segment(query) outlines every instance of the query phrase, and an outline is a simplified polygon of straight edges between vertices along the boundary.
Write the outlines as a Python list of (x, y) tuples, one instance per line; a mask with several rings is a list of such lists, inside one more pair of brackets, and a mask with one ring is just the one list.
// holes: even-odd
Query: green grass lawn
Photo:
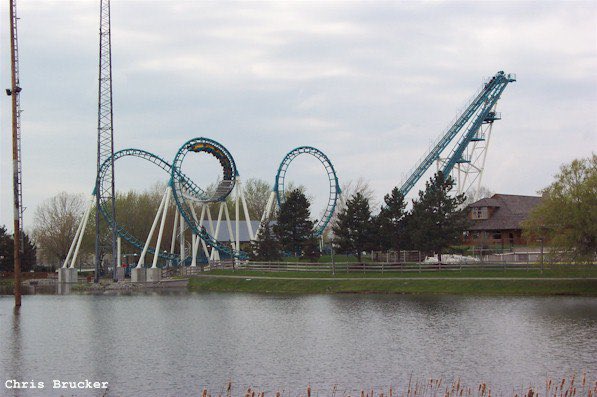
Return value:
[[(268, 272), (244, 270), (215, 270), (205, 273), (205, 277), (192, 277), (188, 287), (193, 290), (238, 292), (283, 293), (431, 293), (486, 295), (568, 295), (597, 296), (597, 281), (588, 279), (584, 280), (557, 280), (553, 278), (597, 278), (597, 267), (584, 268), (568, 267), (545, 270), (542, 274), (540, 269), (528, 270), (480, 270), (409, 272), (338, 273), (334, 276), (328, 272)], [(450, 279), (451, 278), (475, 277), (496, 278), (495, 280), (472, 280)], [(531, 280), (498, 280), (502, 277), (515, 278), (534, 278)], [(208, 277), (211, 276), (244, 276), (241, 278), (226, 278)], [(409, 278), (406, 280), (391, 280), (392, 277)], [(271, 277), (272, 279), (255, 279), (259, 276)], [(448, 279), (426, 280), (420, 277)], [(350, 278), (350, 280), (338, 280), (333, 278)], [(308, 280), (303, 278), (320, 278), (317, 280)], [(283, 278), (298, 278), (298, 280), (288, 280)]]
[(241, 279), (192, 277), (189, 282), (189, 289), (201, 291), (238, 292), (278, 293), (298, 293), (302, 294), (325, 293), (386, 293), (409, 294), (455, 294), (478, 295), (562, 295), (597, 296), (597, 281), (588, 280), (499, 280), (418, 280), (414, 278), (410, 280), (372, 280), (365, 278), (346, 280), (334, 280), (330, 279), (312, 280), (258, 279), (253, 279), (249, 277)]

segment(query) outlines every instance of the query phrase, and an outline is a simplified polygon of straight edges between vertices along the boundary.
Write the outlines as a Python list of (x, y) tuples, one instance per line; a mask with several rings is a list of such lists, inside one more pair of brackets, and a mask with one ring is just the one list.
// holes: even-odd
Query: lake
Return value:
[[(561, 297), (488, 297), (393, 295), (310, 295), (300, 296), (163, 291), (128, 295), (25, 295), (20, 313), (13, 313), (13, 297), (0, 295), (0, 395), (33, 396), (62, 395), (151, 396), (199, 396), (205, 385), (216, 395), (232, 380), (234, 393), (251, 385), (272, 395), (277, 389), (295, 397), (310, 384), (315, 395), (330, 395), (334, 384), (338, 395), (355, 395), (362, 390), (392, 386), (401, 390), (410, 378), (424, 380), (441, 377), (445, 384), (459, 377), (472, 387), (486, 381), (495, 390), (510, 395), (529, 385), (544, 387), (546, 378), (556, 379), (586, 370), (593, 381), (597, 372), (597, 298)], [(108, 390), (52, 390), (53, 379), (64, 381), (103, 381), (109, 383)], [(45, 389), (6, 389), (5, 380), (44, 382)]]

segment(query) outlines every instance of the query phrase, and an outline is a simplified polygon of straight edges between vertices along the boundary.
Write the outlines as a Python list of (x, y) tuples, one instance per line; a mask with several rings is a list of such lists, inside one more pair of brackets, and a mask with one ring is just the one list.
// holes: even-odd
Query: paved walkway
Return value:
[(335, 281), (368, 280), (393, 280), (398, 281), (421, 280), (456, 280), (463, 281), (467, 280), (478, 281), (490, 280), (527, 281), (577, 281), (581, 280), (590, 281), (597, 281), (597, 277), (589, 277), (585, 278), (581, 277), (415, 277), (417, 276), (409, 277), (281, 277), (263, 276), (233, 275), (221, 275), (199, 274), (197, 276), (201, 278), (216, 278), (239, 279), (255, 279), (278, 280), (318, 280)]

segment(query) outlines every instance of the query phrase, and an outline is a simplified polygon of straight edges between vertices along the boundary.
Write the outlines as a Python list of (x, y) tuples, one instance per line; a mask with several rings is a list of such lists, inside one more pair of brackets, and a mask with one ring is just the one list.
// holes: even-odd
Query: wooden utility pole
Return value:
[(12, 138), (13, 160), (13, 177), (14, 207), (13, 211), (14, 219), (14, 285), (15, 307), (21, 307), (21, 238), (22, 216), (21, 203), (22, 197), (21, 174), (20, 145), (20, 104), (19, 97), (21, 89), (19, 86), (18, 65), (17, 21), (16, 8), (16, 0), (10, 0), (11, 59), (11, 89), (6, 92), (12, 97)]

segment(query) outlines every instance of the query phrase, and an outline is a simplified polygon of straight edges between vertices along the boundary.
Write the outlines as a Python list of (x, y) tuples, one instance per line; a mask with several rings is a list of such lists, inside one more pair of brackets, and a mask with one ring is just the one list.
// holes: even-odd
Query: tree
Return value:
[(466, 194), (466, 199), (462, 206), (467, 206), (479, 200), (493, 196), (495, 192), (484, 186), (481, 186), (477, 189), (470, 189)]
[[(149, 189), (142, 191), (130, 191), (122, 193), (118, 192), (116, 196), (116, 217), (119, 225), (125, 227), (126, 231), (140, 240), (144, 242), (148, 235), (165, 191), (167, 187), (162, 183), (157, 183)], [(175, 213), (171, 199), (163, 234), (162, 245), (169, 247), (169, 243), (171, 238)], [(111, 232), (105, 227), (105, 239), (108, 247), (111, 247)], [(137, 250), (123, 240), (124, 250)], [(100, 225), (105, 225), (103, 218)], [(157, 232), (154, 232), (154, 241), (156, 237)], [(89, 221), (95, 221), (95, 217)]]
[[(0, 271), (5, 271), (12, 272), (14, 269), (14, 236), (8, 233), (6, 227), (2, 226), (0, 229)], [(21, 271), (31, 271), (36, 264), (36, 248), (29, 238), (28, 234), (22, 233), (23, 241), (21, 246), (22, 250), (21, 261)]]
[(14, 268), (14, 248), (13, 237), (7, 231), (6, 227), (2, 226), (0, 229), (0, 271), (6, 271), (11, 272)]
[(392, 250), (399, 251), (403, 238), (405, 226), (404, 220), (406, 215), (406, 203), (403, 195), (397, 187), (394, 187), (390, 194), (385, 195), (384, 202), (378, 215), (375, 219), (376, 226), (378, 235), (377, 240), (379, 247), (383, 250)]
[(244, 194), (248, 209), (249, 215), (251, 219), (260, 219), (262, 215), (272, 190), (271, 185), (262, 179), (250, 178), (244, 184)]
[(35, 244), (31, 240), (27, 233), (22, 233), (23, 240), (21, 246), (22, 251), (21, 260), (21, 271), (28, 271), (32, 270), (37, 264), (37, 248)]
[(279, 242), (273, 234), (273, 233), (268, 220), (264, 220), (261, 225), (259, 233), (255, 241), (251, 242), (251, 246), (254, 260), (267, 261), (273, 261), (281, 259), (281, 252), (282, 248)]
[(53, 265), (60, 265), (65, 260), (71, 244), (75, 236), (79, 221), (83, 213), (84, 205), (85, 201), (82, 195), (78, 195), (62, 192), (39, 205), (35, 212), (34, 219), (33, 237), (39, 248), (41, 256), (48, 262)]
[(357, 192), (346, 201), (346, 207), (337, 214), (336, 221), (332, 229), (334, 234), (335, 242), (340, 252), (348, 253), (356, 255), (359, 262), (361, 261), (362, 253), (371, 246), (373, 232), (372, 219), (370, 208), (369, 201), (361, 192)]
[(300, 256), (304, 246), (311, 236), (313, 227), (313, 223), (310, 219), (310, 212), (309, 208), (310, 204), (305, 195), (300, 190), (296, 189), (289, 192), (286, 200), (280, 207), (276, 224), (273, 228), (274, 233), (285, 251), (290, 252), (296, 256)]
[(312, 261), (316, 261), (320, 258), (321, 254), (319, 243), (319, 239), (312, 233), (311, 235), (306, 241), (303, 246), (303, 250), (302, 252), (301, 259), (304, 259)]
[(541, 202), (531, 213), (529, 217), (523, 224), (524, 233), (529, 241), (538, 237), (549, 241), (550, 245), (560, 251), (571, 260), (581, 262), (585, 261), (592, 262), (597, 255), (597, 157), (594, 153), (591, 158), (577, 159), (568, 164), (562, 166), (553, 183), (543, 190), (543, 198)]
[(455, 183), (449, 175), (446, 179), (441, 171), (430, 178), (424, 191), (420, 191), (418, 199), (413, 201), (413, 206), (407, 223), (411, 241), (416, 248), (422, 251), (431, 251), (437, 253), (440, 264), (442, 251), (449, 246), (459, 242), (467, 226), (467, 214), (462, 205), (465, 200), (464, 194), (451, 196), (450, 193)]
[[(63, 192), (43, 202), (37, 209), (35, 214), (33, 236), (40, 249), (40, 253), (46, 263), (57, 265), (62, 265), (72, 243), (86, 204), (82, 196), (70, 194)], [(116, 216), (118, 225), (135, 237), (143, 244), (147, 238), (152, 224), (166, 188), (165, 184), (157, 183), (146, 190), (140, 191), (116, 192)], [(95, 251), (95, 204), (91, 211), (80, 248), (78, 258), (85, 263)], [(104, 219), (100, 215), (100, 258), (111, 255), (112, 233)], [(162, 241), (162, 248), (170, 248), (175, 213), (173, 200), (170, 200), (170, 206), (165, 224)], [(122, 253), (124, 254), (140, 250), (122, 239)], [(155, 244), (158, 232), (154, 232), (151, 244)], [(147, 254), (146, 261), (152, 261), (152, 255)]]
[[(249, 215), (252, 220), (260, 220), (272, 190), (272, 186), (262, 179), (251, 178), (245, 181), (244, 181), (242, 185)], [(226, 205), (231, 215), (235, 213), (235, 204), (236, 200), (235, 189), (226, 198)], [(246, 220), (240, 199), (238, 204), (242, 207), (239, 210), (239, 220)], [(218, 183), (209, 186), (205, 190), (212, 195)], [(219, 207), (219, 203), (213, 206), (212, 211), (218, 211)]]
[(333, 227), (337, 222), (337, 215), (346, 209), (347, 200), (357, 193), (360, 193), (368, 200), (370, 207), (377, 207), (378, 204), (375, 199), (375, 192), (368, 181), (361, 177), (356, 180), (351, 180), (341, 185), (341, 191), (342, 193), (338, 198), (335, 210), (326, 228), (323, 233), (323, 239), (328, 243), (333, 236)]

